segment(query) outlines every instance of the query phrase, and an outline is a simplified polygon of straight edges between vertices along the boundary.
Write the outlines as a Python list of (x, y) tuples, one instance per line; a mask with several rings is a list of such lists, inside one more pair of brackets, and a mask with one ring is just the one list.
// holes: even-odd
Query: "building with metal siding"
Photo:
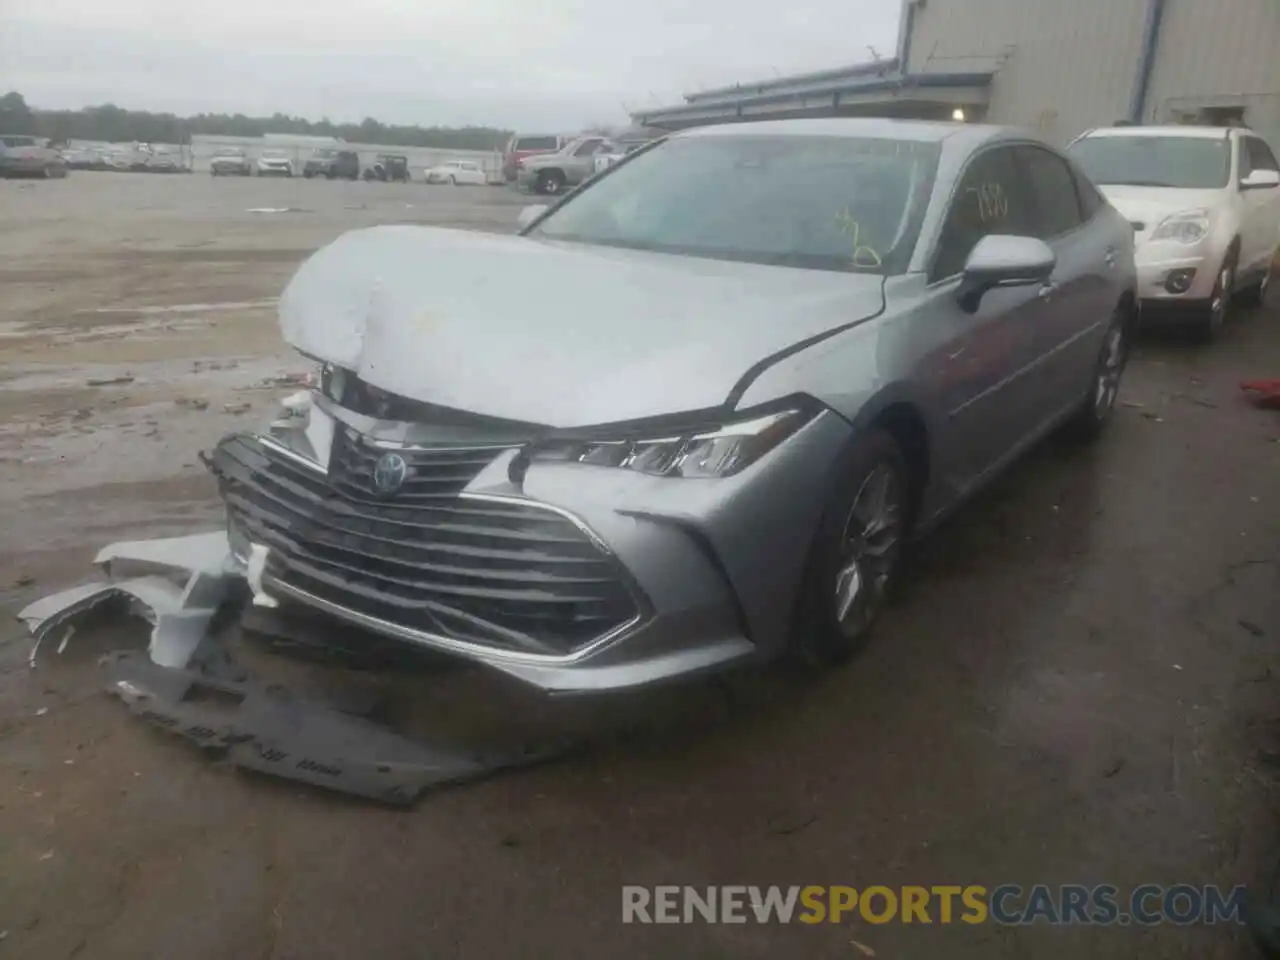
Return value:
[(1280, 145), (1280, 2), (1276, 0), (976, 0), (905, 0), (902, 8), (899, 47), (895, 59), (688, 94), (683, 104), (636, 113), (637, 123), (668, 129), (726, 121), (800, 116), (885, 115), (939, 119), (961, 110), (966, 118), (1028, 127), (1061, 144), (1089, 128), (1125, 120), (1144, 122), (1245, 122)]

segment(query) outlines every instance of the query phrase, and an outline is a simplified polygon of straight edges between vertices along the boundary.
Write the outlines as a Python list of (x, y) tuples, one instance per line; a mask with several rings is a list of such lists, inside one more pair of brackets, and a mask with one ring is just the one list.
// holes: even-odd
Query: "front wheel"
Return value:
[(1206, 343), (1211, 342), (1217, 338), (1227, 321), (1235, 284), (1236, 262), (1236, 253), (1232, 251), (1221, 266), (1208, 302), (1202, 309), (1196, 330), (1199, 338)]
[(1127, 363), (1129, 350), (1129, 324), (1125, 312), (1122, 308), (1113, 315), (1091, 377), (1089, 392), (1069, 425), (1069, 431), (1081, 440), (1090, 441), (1101, 435), (1113, 412), (1121, 380)]
[(899, 572), (912, 517), (910, 474), (899, 446), (892, 436), (880, 429), (871, 429), (856, 438), (846, 453), (843, 479), (826, 504), (812, 545), (792, 629), (791, 650), (802, 662), (818, 665), (836, 663), (851, 656), (866, 644)]

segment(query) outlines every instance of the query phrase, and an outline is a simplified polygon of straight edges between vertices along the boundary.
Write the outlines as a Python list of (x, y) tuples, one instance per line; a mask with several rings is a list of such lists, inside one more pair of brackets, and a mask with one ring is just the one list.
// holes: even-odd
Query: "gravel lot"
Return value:
[[(1246, 313), (1211, 350), (1148, 335), (1129, 370), (1113, 429), (1093, 451), (1050, 441), (929, 541), (867, 654), (822, 679), (771, 671), (605, 705), (548, 706), (469, 671), (413, 679), (398, 692), (428, 713), (510, 717), (513, 710), (595, 733), (590, 750), (568, 761), (429, 796), (405, 813), (240, 775), (139, 724), (100, 692), (91, 657), (31, 673), (14, 611), (41, 595), (88, 578), (94, 550), (113, 539), (168, 535), (219, 522), (212, 484), (195, 457), (222, 433), (265, 413), (283, 389), (269, 379), (308, 368), (278, 342), (271, 303), (300, 259), (348, 228), (393, 221), (509, 231), (524, 200), (507, 189), (84, 174), (53, 182), (0, 181), (0, 809), (0, 957), (314, 960), (359, 957), (863, 957), (998, 958), (1251, 957), (1238, 929), (949, 926), (622, 926), (621, 884), (1112, 884), (1253, 882), (1275, 859), (1280, 523), (1280, 419), (1238, 399), (1240, 378), (1280, 375), (1277, 308)], [(133, 625), (79, 634), (85, 654), (140, 637)]]

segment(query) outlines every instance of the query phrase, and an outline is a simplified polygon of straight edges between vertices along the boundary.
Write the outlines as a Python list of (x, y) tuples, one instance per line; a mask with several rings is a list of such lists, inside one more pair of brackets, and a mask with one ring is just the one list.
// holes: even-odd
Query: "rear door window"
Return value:
[(1027, 182), (1034, 202), (1033, 235), (1044, 240), (1050, 240), (1068, 233), (1082, 224), (1083, 218), (1075, 180), (1068, 165), (1061, 159), (1049, 151), (1038, 147), (1026, 146), (1018, 148), (1018, 154), (1026, 172)]

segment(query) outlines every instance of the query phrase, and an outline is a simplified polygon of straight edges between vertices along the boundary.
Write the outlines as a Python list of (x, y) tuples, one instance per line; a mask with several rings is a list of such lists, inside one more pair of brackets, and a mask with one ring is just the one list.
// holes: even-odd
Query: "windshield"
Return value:
[(262, 156), (265, 159), (287, 159), (288, 155), (285, 151), (269, 149), (263, 151)]
[(238, 158), (244, 155), (242, 150), (231, 148), (224, 148), (216, 151), (214, 156), (221, 157), (229, 157)]
[(867, 138), (729, 135), (672, 139), (617, 166), (542, 221), (532, 234), (550, 239), (720, 259), (818, 269), (888, 274), (902, 272), (909, 261), (934, 179), (940, 148), (936, 143)]
[(1131, 185), (1189, 189), (1216, 189), (1225, 187), (1229, 181), (1230, 147), (1227, 138), (1173, 136), (1097, 136), (1080, 139), (1068, 151), (1094, 183), (1101, 185)]
[(336, 156), (336, 151), (331, 149), (317, 149), (313, 155), (316, 158), (328, 158)]

